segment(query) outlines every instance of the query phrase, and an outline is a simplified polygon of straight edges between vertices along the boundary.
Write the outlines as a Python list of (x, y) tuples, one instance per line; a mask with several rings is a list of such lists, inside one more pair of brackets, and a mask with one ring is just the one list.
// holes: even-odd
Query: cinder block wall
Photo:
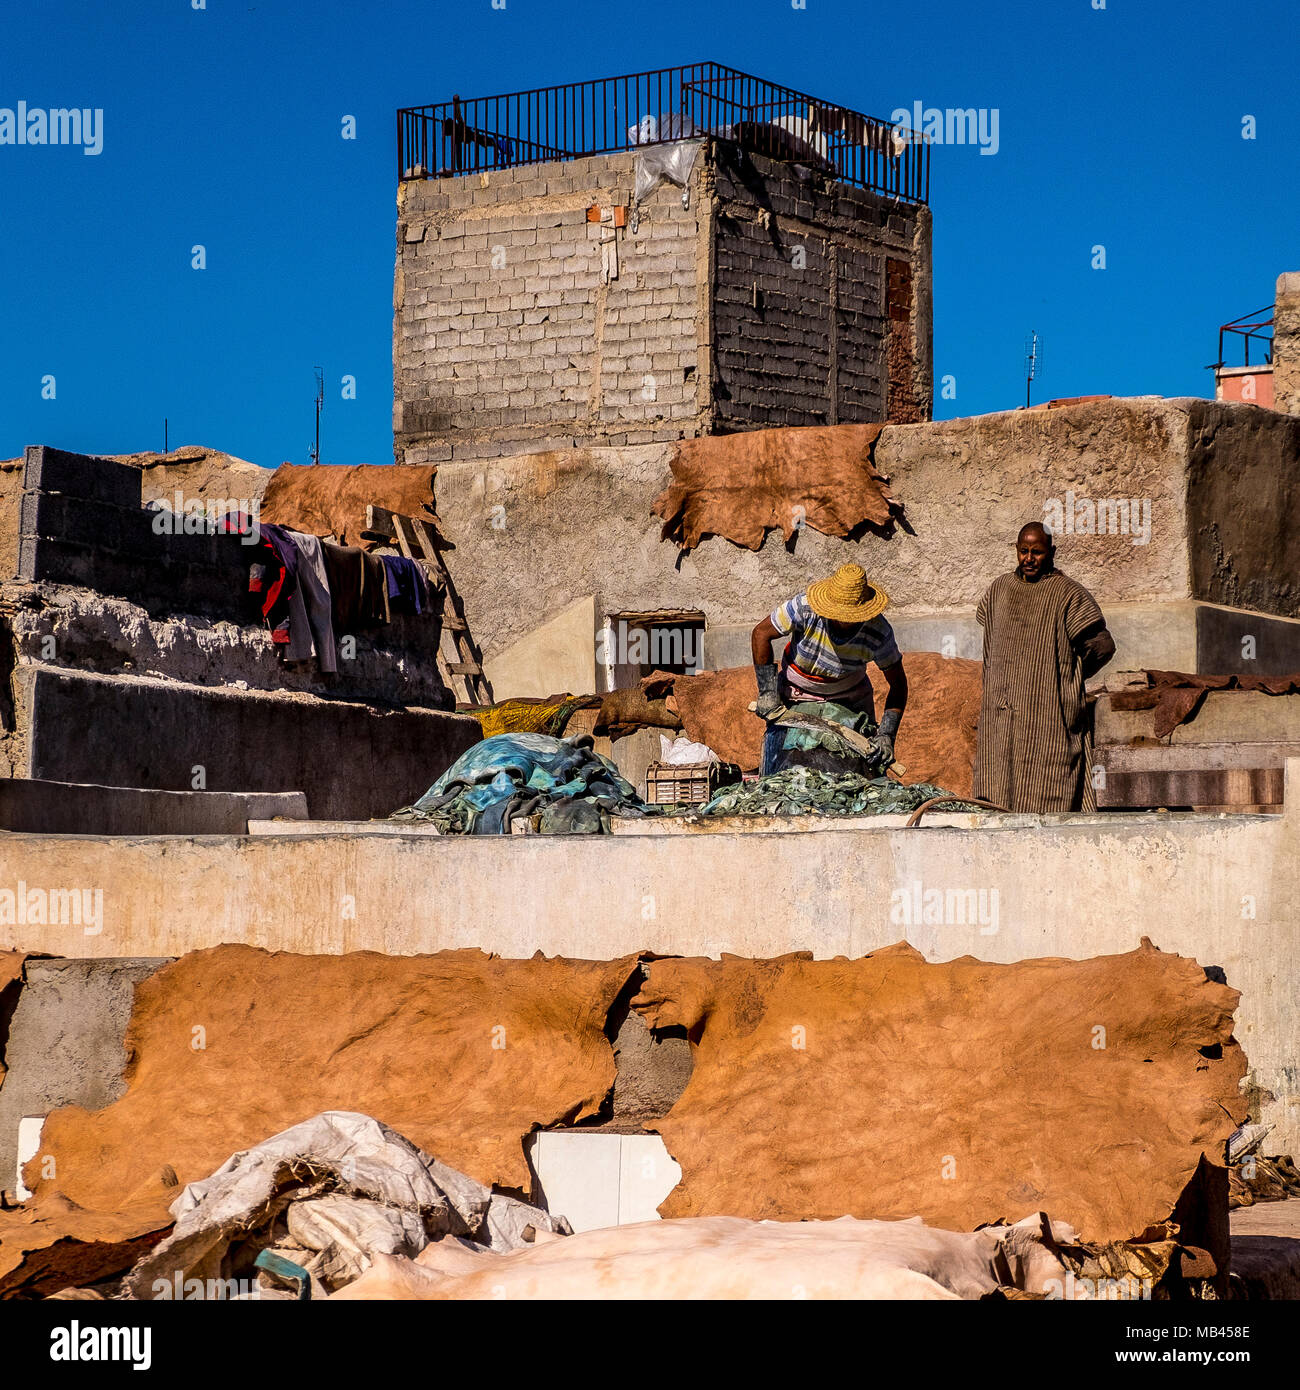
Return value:
[(601, 226), (586, 220), (589, 205), (626, 207), (631, 201), (634, 155), (600, 157), (400, 185), (397, 264), (394, 301), (395, 454), (399, 462), (440, 462), (456, 457), (492, 456), (522, 442), (541, 450), (568, 446), (575, 438), (611, 443), (648, 442), (694, 433), (705, 411), (701, 287), (705, 266), (698, 162), (687, 208), (677, 187), (660, 187), (642, 205), (637, 231), (618, 230), (619, 275), (606, 281), (602, 274)]
[[(15, 569), (0, 577), (0, 685), (6, 668), (35, 661), (108, 673), (150, 674), (201, 684), (243, 683), (254, 688), (302, 691), (344, 698), (449, 708), (454, 701), (435, 665), (441, 625), (434, 617), (395, 614), (392, 623), (355, 633), (355, 651), (341, 659), (337, 675), (322, 675), (313, 662), (296, 669), (281, 663), (248, 592), (249, 566), (258, 554), (237, 535), (155, 533), (155, 513), (140, 506), (144, 474), (138, 466), (32, 445), (25, 452), (21, 492), (15, 500), (18, 519)], [(4, 726), (4, 692), (0, 689), (0, 726)]]
[(741, 154), (734, 146), (718, 143), (712, 161), (716, 224), (712, 296), (716, 366), (714, 429), (724, 431), (769, 426), (799, 426), (889, 420), (905, 424), (930, 419), (932, 403), (930, 211), (826, 179), (791, 164)]
[[(632, 445), (765, 425), (927, 419), (931, 408), (929, 211), (851, 188), (788, 164), (740, 154), (724, 142), (704, 141), (686, 190), (663, 183), (632, 208), (637, 154), (618, 154), (399, 184), (394, 313), (395, 457), (407, 463), (442, 462), (585, 444)], [(628, 225), (617, 231), (617, 275), (604, 274), (601, 241), (611, 233), (586, 217), (590, 206), (628, 208)]]

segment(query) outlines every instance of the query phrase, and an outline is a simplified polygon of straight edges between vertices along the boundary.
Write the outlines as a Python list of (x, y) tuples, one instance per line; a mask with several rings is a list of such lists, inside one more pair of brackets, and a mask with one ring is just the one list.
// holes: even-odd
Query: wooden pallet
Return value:
[(367, 507), (367, 525), (362, 537), (394, 543), (404, 556), (422, 565), (442, 594), (441, 630), (436, 658), (439, 672), (460, 703), (478, 705), (492, 704), (492, 689), (483, 671), (481, 656), (464, 615), (463, 607), (441, 553), (447, 547), (427, 521), (395, 513), (374, 504)]

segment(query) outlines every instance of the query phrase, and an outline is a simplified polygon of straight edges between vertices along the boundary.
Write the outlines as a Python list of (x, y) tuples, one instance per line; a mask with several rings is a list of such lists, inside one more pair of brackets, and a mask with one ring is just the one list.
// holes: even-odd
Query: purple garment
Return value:
[(293, 541), (291, 533), (287, 529), (277, 525), (258, 521), (255, 525), (260, 538), (272, 548), (286, 572), (286, 579), (283, 591), (286, 600), (297, 587), (298, 550)]
[(429, 604), (428, 583), (422, 568), (414, 561), (406, 557), (385, 554), (380, 557), (385, 567), (387, 579), (387, 591), (391, 606), (395, 606), (398, 611), (420, 615)]

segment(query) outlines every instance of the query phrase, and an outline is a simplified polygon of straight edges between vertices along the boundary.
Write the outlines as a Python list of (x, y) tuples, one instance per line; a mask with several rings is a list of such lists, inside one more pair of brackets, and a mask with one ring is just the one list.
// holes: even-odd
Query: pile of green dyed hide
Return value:
[(395, 812), (389, 819), (432, 822), (444, 833), (510, 834), (513, 820), (534, 817), (540, 834), (608, 833), (610, 814), (639, 816), (647, 813), (635, 789), (608, 760), (593, 751), (591, 737), (583, 734), (569, 741), (537, 733), (498, 734), (470, 747), (413, 805)]
[[(905, 785), (882, 777), (870, 778), (854, 772), (828, 772), (798, 765), (741, 786), (731, 786), (719, 792), (701, 809), (703, 815), (764, 815), (785, 816), (810, 814), (840, 816), (909, 813), (932, 798), (949, 795), (943, 788), (923, 783)], [(973, 803), (961, 802), (945, 805), (944, 810), (978, 810)]]

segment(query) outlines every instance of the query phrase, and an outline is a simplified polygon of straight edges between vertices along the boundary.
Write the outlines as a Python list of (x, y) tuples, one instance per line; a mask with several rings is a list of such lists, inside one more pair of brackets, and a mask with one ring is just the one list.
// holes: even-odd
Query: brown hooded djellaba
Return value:
[(1040, 813), (1096, 810), (1096, 801), (1090, 773), (1093, 740), (1083, 685), (1093, 663), (1088, 660), (1088, 636), (1105, 629), (1103, 614), (1090, 592), (1054, 568), (1033, 583), (1014, 571), (996, 578), (980, 601), (976, 615), (983, 630), (983, 687), (973, 793), (1012, 811)]

